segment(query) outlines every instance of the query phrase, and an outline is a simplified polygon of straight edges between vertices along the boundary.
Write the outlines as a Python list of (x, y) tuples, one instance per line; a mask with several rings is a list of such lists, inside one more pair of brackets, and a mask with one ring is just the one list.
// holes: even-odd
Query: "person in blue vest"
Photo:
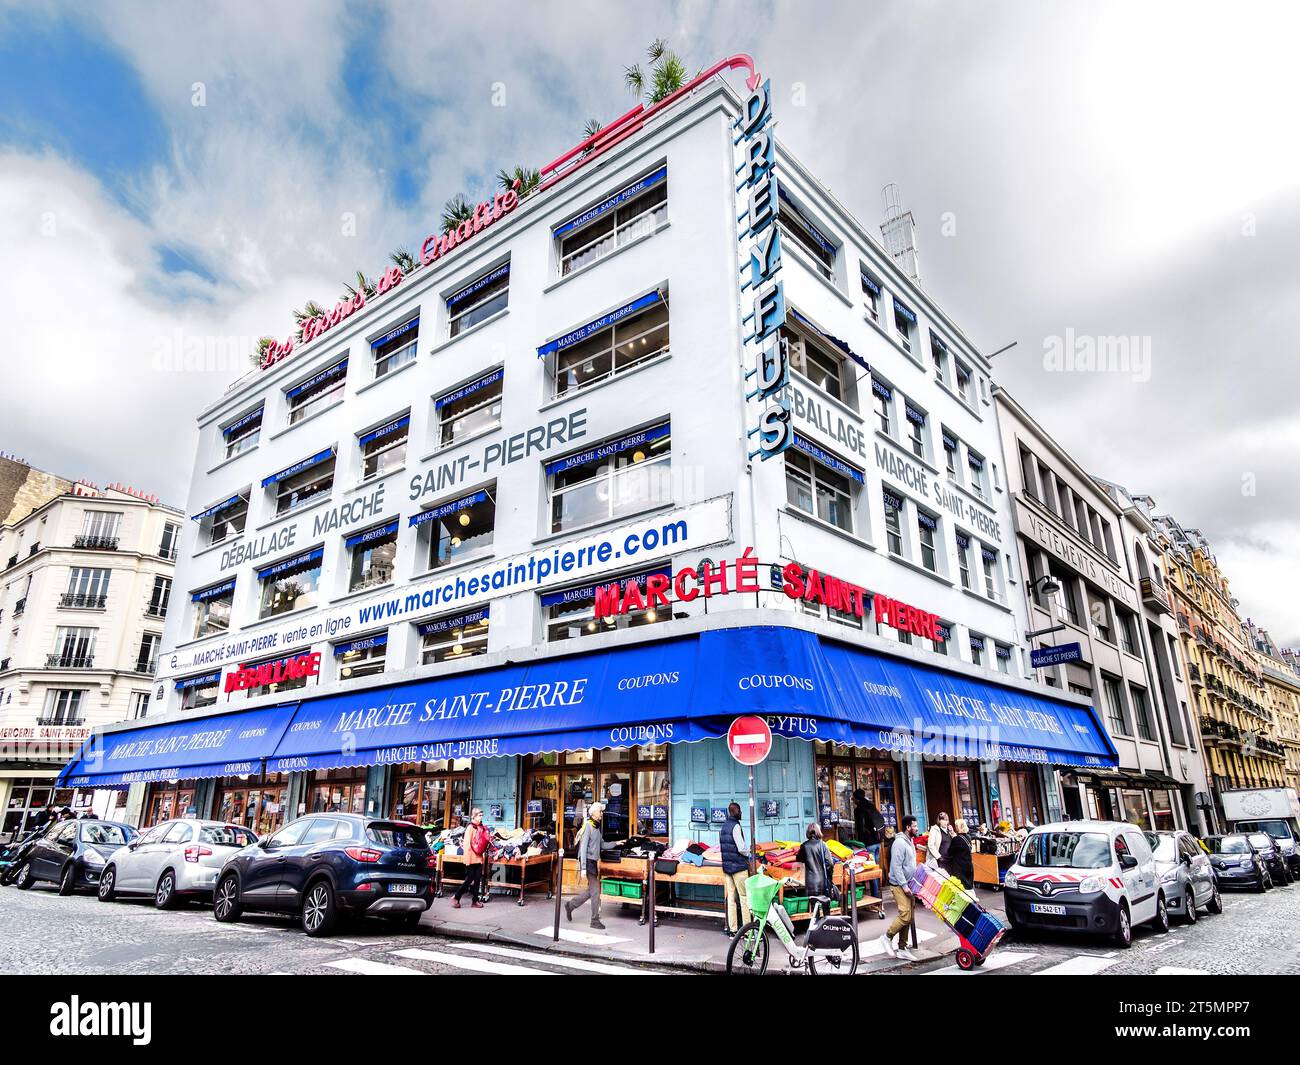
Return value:
[[(735, 935), (743, 925), (751, 921), (751, 913), (747, 897), (746, 886), (752, 855), (746, 850), (744, 837), (740, 822), (742, 810), (739, 804), (733, 801), (727, 808), (727, 819), (720, 830), (719, 840), (723, 872), (727, 919), (724, 934), (730, 937)], [(737, 924), (737, 900), (741, 919)]]

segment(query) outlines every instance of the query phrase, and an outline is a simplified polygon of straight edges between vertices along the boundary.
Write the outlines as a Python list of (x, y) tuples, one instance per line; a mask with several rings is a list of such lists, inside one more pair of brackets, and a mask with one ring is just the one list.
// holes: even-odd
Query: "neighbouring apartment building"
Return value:
[(1265, 695), (1264, 703), (1268, 707), (1273, 723), (1273, 739), (1281, 745), (1285, 758), (1282, 768), (1285, 786), (1300, 789), (1300, 665), (1293, 651), (1279, 647), (1267, 630), (1247, 618), (1246, 629), (1264, 685)]

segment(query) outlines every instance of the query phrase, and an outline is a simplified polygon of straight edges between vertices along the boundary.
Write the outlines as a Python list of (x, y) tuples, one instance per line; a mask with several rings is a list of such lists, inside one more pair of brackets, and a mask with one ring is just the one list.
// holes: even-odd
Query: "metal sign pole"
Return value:
[(752, 764), (748, 769), (748, 794), (750, 837), (749, 842), (751, 855), (749, 863), (750, 875), (754, 874), (757, 870), (756, 833), (756, 807), (754, 773)]
[(652, 956), (655, 952), (655, 927), (656, 923), (655, 904), (655, 864), (656, 858), (652, 850), (647, 856), (647, 896), (644, 911), (647, 915), (649, 925), (648, 940), (648, 951)]
[(560, 913), (562, 904), (563, 884), (563, 870), (564, 856), (561, 842), (562, 836), (557, 838), (557, 848), (554, 858), (556, 868), (554, 897), (553, 942), (560, 942)]

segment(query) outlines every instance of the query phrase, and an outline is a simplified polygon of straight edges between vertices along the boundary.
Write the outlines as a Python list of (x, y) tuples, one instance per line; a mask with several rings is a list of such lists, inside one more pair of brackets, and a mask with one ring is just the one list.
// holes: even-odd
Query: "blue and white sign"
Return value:
[(260, 422), (263, 416), (263, 406), (259, 405), (256, 409), (250, 412), (224, 428), (222, 431), (224, 436), (228, 439), (242, 429), (255, 422)]
[(446, 517), (488, 500), (488, 494), (486, 490), (481, 490), (468, 496), (419, 512), (409, 518), (408, 525), (413, 527), (418, 526), (430, 521)]
[(418, 316), (397, 327), (370, 343), (373, 349), (382, 347), (408, 334), (418, 330), (420, 320)]
[(332, 447), (309, 457), (263, 479), (261, 483), (263, 487), (267, 487), (313, 467), (334, 457), (335, 449)]
[(232, 578), (218, 584), (196, 591), (192, 595), (192, 602), (201, 602), (220, 597), (232, 592), (236, 583), (236, 579)]
[(328, 381), (345, 373), (348, 365), (348, 360), (345, 358), (338, 363), (322, 371), (300, 384), (286, 391), (286, 397), (292, 399), (322, 383)]
[(388, 538), (397, 534), (399, 526), (399, 520), (395, 519), (387, 523), (350, 536), (345, 539), (345, 545), (348, 549)]
[(526, 804), (526, 812), (530, 815), (539, 815), (543, 813), (543, 802), (539, 799), (529, 799)]
[(242, 496), (235, 495), (198, 513), (191, 516), (192, 520), (200, 521), (206, 518), (229, 509), (244, 500)]
[(794, 446), (822, 465), (832, 470), (850, 478), (860, 484), (865, 484), (865, 477), (862, 471), (844, 462), (820, 447), (797, 432), (794, 435)]
[(334, 656), (339, 657), (348, 654), (385, 646), (388, 641), (387, 633), (382, 633), (334, 645)]
[(669, 423), (649, 428), (623, 438), (587, 449), (581, 452), (547, 463), (545, 472), (550, 476), (598, 460), (608, 458), (628, 450), (646, 445), (669, 435), (671, 428)]
[(510, 271), (510, 263), (508, 262), (482, 276), (448, 297), (446, 301), (448, 308), (473, 296), (495, 282), (508, 275)]
[(780, 818), (780, 800), (769, 799), (762, 802), (762, 816), (765, 818)]
[(361, 436), (358, 441), (359, 445), (363, 446), (393, 434), (408, 427), (410, 419), (408, 415), (394, 420), (376, 429)]
[(553, 235), (560, 237), (591, 222), (667, 179), (667, 166), (658, 169), (621, 190), (597, 205), (582, 212), (556, 227)]
[(727, 812), (725, 808), (719, 807), (712, 807), (710, 810), (710, 822), (713, 824), (724, 824), (727, 819)]
[(690, 812), (690, 820), (692, 824), (706, 824), (708, 820), (707, 809), (703, 806), (692, 806)]
[(484, 607), (469, 613), (419, 624), (417, 630), (420, 636), (439, 635), (466, 628), (490, 619), (490, 612), (488, 607)]
[(1080, 643), (1075, 642), (1046, 648), (1031, 649), (1031, 666), (1036, 669), (1049, 667), (1082, 660), (1083, 656)]
[(460, 387), (438, 398), (435, 402), (435, 408), (440, 410), (445, 406), (455, 402), (501, 381), (504, 375), (503, 369), (498, 369), (472, 382)]
[(284, 561), (257, 570), (258, 580), (265, 580), (282, 575), (290, 571), (318, 564), (323, 557), (323, 548), (316, 548)]
[(537, 354), (540, 358), (557, 351), (562, 351), (608, 328), (622, 320), (662, 301), (662, 295), (658, 290), (642, 296), (571, 331), (538, 347)]

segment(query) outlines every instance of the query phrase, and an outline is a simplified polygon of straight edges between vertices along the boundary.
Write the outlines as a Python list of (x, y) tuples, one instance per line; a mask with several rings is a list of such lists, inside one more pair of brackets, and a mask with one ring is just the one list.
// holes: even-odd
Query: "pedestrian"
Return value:
[(74, 819), (73, 811), (68, 807), (63, 807), (58, 818), (59, 821), (64, 821)]
[(967, 890), (974, 890), (972, 849), (969, 836), (968, 825), (964, 818), (958, 818), (954, 823), (954, 834), (950, 841), (946, 857), (946, 866), (949, 873), (958, 878)]
[[(891, 845), (889, 855), (889, 885), (897, 910), (897, 915), (880, 939), (881, 947), (887, 955), (910, 961), (917, 960), (904, 945), (907, 931), (911, 925), (914, 901), (909, 884), (917, 864), (914, 841), (916, 834), (916, 818), (910, 814), (903, 818), (900, 830), (896, 833)], [(896, 949), (891, 941), (897, 935), (900, 944)]]
[[(729, 937), (734, 936), (744, 924), (749, 923), (751, 916), (746, 889), (752, 855), (746, 850), (744, 837), (740, 822), (742, 811), (740, 805), (733, 801), (727, 807), (727, 819), (719, 832), (722, 869), (724, 873), (724, 892), (726, 899), (726, 922), (724, 933)], [(740, 913), (740, 924), (737, 923), (737, 906)]]
[(600, 920), (600, 887), (599, 864), (603, 841), (601, 825), (603, 805), (598, 801), (589, 804), (586, 809), (586, 816), (576, 838), (578, 869), (586, 874), (586, 886), (584, 892), (565, 904), (566, 918), (571, 921), (574, 910), (589, 900), (591, 904), (590, 928), (604, 931), (605, 927)]
[(946, 868), (944, 861), (952, 838), (952, 830), (949, 819), (949, 815), (945, 812), (940, 812), (927, 834), (926, 865), (934, 869)]
[(490, 841), (490, 834), (482, 822), (483, 814), (481, 808), (474, 808), (471, 813), (471, 820), (465, 831), (462, 846), (465, 868), (464, 878), (458, 887), (453, 899), (453, 908), (460, 909), (462, 896), (468, 889), (471, 893), (472, 908), (484, 908), (478, 897), (483, 884), (483, 870)]
[(834, 891), (833, 867), (834, 858), (824, 841), (820, 826), (814, 821), (808, 825), (806, 831), (806, 839), (799, 849), (796, 859), (803, 866), (805, 891), (809, 897), (820, 895), (832, 898)]
[(855, 838), (862, 843), (872, 855), (873, 859), (878, 863), (884, 825), (883, 815), (868, 797), (864, 789), (858, 789), (853, 792), (854, 812)]

